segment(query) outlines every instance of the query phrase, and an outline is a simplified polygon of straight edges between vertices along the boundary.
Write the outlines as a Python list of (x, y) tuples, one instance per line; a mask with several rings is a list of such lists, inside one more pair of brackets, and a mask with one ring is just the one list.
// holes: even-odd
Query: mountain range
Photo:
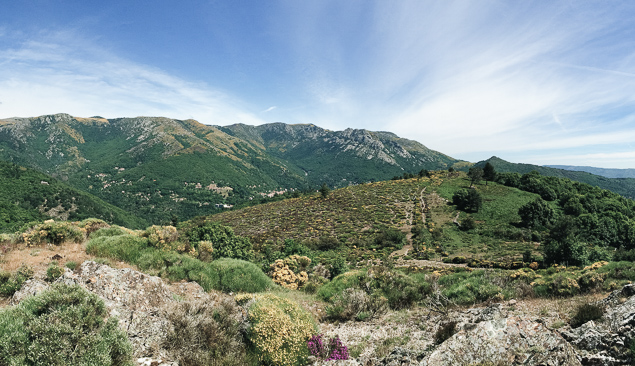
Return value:
[(106, 119), (98, 116), (88, 118), (72, 117), (68, 113), (28, 118), (12, 118), (0, 120), (0, 159), (40, 171), (149, 221), (156, 223), (213, 213), (234, 205), (301, 190), (313, 190), (325, 183), (331, 187), (341, 187), (369, 181), (380, 181), (405, 173), (415, 173), (423, 169), (444, 169), (462, 162), (427, 148), (418, 142), (401, 138), (391, 133), (349, 129), (342, 131), (329, 131), (313, 125), (289, 125), (281, 123), (252, 126), (239, 124), (223, 127), (205, 125), (193, 120), (178, 120), (160, 117), (145, 117)]
[(546, 167), (554, 168), (558, 169), (576, 171), (581, 171), (610, 178), (635, 178), (635, 169), (620, 169), (602, 168), (587, 166), (558, 165), (546, 165)]

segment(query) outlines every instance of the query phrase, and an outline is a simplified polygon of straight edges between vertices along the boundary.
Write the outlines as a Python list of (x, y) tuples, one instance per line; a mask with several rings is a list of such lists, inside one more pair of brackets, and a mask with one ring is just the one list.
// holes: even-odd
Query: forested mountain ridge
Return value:
[(219, 128), (229, 134), (246, 140), (255, 141), (271, 155), (293, 163), (304, 171), (309, 180), (316, 183), (325, 182), (335, 186), (343, 186), (342, 182), (359, 183), (374, 180), (383, 180), (400, 173), (417, 171), (422, 168), (431, 169), (445, 169), (458, 162), (458, 160), (432, 150), (417, 142), (399, 137), (389, 132), (376, 132), (360, 129), (347, 129), (343, 131), (334, 131), (326, 130), (311, 124), (302, 124), (290, 125), (282, 123), (273, 123), (258, 126), (234, 125)]
[(205, 125), (193, 120), (178, 120), (160, 117), (145, 117), (106, 119), (101, 117), (81, 118), (63, 114), (28, 118), (13, 118), (0, 120), (0, 159), (38, 170), (62, 180), (75, 187), (95, 195), (127, 211), (156, 223), (169, 221), (177, 217), (182, 219), (220, 211), (225, 207), (296, 190), (315, 189), (324, 182), (333, 188), (374, 180), (383, 180), (408, 172), (417, 172), (422, 169), (443, 169), (459, 161), (430, 150), (416, 142), (399, 138), (389, 133), (360, 130), (328, 131), (313, 125), (288, 125), (277, 123), (255, 127), (242, 125), (223, 127)]
[(144, 219), (136, 217), (90, 194), (81, 191), (42, 173), (10, 163), (0, 162), (0, 232), (17, 230), (25, 223), (50, 219), (75, 221), (90, 218), (96, 218), (120, 225), (126, 225), (132, 228), (142, 228), (148, 224)]
[(575, 171), (580, 171), (602, 176), (609, 178), (635, 178), (635, 169), (624, 169), (602, 168), (587, 166), (560, 165), (546, 165), (546, 167)]
[(475, 166), (479, 167), (483, 167), (489, 162), (499, 172), (513, 172), (523, 174), (533, 171), (539, 172), (541, 175), (561, 178), (565, 178), (584, 183), (614, 192), (628, 198), (635, 198), (635, 178), (609, 178), (582, 171), (576, 171), (529, 164), (521, 164), (508, 162), (495, 156), (489, 159), (476, 163)]

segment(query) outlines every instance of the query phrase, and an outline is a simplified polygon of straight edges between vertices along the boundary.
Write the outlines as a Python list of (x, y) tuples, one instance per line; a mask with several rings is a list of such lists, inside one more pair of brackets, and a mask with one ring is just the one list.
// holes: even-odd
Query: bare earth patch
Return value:
[[(11, 272), (16, 271), (22, 264), (27, 265), (34, 269), (36, 275), (45, 273), (48, 266), (52, 261), (56, 260), (60, 265), (64, 265), (69, 262), (76, 262), (78, 265), (87, 260), (93, 260), (97, 257), (85, 253), (85, 243), (64, 243), (58, 246), (49, 244), (28, 247), (24, 244), (18, 244), (13, 246), (5, 253), (0, 256), (0, 269)], [(111, 261), (112, 266), (116, 268), (136, 268), (123, 262)], [(60, 255), (61, 259), (55, 259), (55, 257)]]

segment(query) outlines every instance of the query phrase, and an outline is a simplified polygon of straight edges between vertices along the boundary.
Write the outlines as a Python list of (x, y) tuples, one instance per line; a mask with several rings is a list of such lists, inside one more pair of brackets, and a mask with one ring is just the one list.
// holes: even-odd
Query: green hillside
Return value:
[[(545, 176), (535, 173), (524, 174), (510, 173), (499, 174), (498, 182), (481, 182), (469, 190), (470, 181), (465, 174), (436, 171), (427, 177), (362, 184), (333, 191), (325, 197), (315, 194), (214, 215), (210, 219), (233, 227), (237, 234), (249, 237), (257, 246), (277, 248), (283, 239), (291, 239), (303, 243), (309, 248), (333, 251), (329, 255), (346, 255), (349, 261), (380, 257), (400, 248), (405, 244), (413, 244), (407, 256), (413, 258), (441, 260), (446, 257), (457, 262), (475, 262), (475, 266), (490, 265), (508, 265), (525, 260), (542, 260), (545, 242), (557, 246), (559, 241), (573, 239), (581, 245), (581, 261), (596, 260), (610, 255), (607, 248), (627, 250), (635, 248), (635, 202), (612, 192), (568, 179)], [(456, 194), (473, 190), (481, 197), (482, 205), (476, 212), (458, 208)], [(571, 239), (557, 237), (565, 224)], [(530, 212), (524, 217), (519, 213), (525, 205)], [(563, 260), (574, 262), (580, 260), (567, 257)], [(546, 259), (558, 261), (556, 257)]]
[(99, 218), (111, 223), (137, 228), (146, 227), (147, 221), (130, 214), (119, 208), (107, 203), (96, 197), (78, 190), (47, 175), (16, 165), (0, 161), (0, 232), (11, 232), (16, 230), (26, 223), (33, 221), (41, 221), (49, 219), (66, 220), (82, 220), (88, 218)]
[(569, 179), (612, 191), (628, 198), (635, 198), (635, 178), (609, 178), (599, 175), (597, 175), (582, 171), (576, 171), (564, 169), (559, 169), (548, 167), (529, 164), (523, 164), (511, 163), (497, 157), (493, 157), (489, 159), (474, 164), (479, 167), (483, 167), (488, 162), (493, 165), (498, 172), (514, 172), (522, 174), (528, 173), (532, 171), (536, 171), (543, 175)]

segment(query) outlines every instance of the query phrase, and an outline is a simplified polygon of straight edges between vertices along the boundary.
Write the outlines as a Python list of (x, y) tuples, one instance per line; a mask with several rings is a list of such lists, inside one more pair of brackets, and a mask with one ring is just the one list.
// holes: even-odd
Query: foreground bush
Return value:
[(354, 319), (359, 321), (363, 321), (384, 313), (388, 307), (388, 300), (383, 296), (376, 293), (371, 295), (360, 289), (348, 288), (333, 297), (330, 305), (325, 308), (328, 317), (332, 320), (336, 320), (345, 321)]
[(167, 278), (173, 281), (185, 280), (198, 282), (206, 291), (213, 289), (225, 292), (262, 292), (274, 287), (272, 280), (263, 273), (258, 266), (250, 262), (234, 259), (224, 258), (208, 263), (202, 261), (187, 255), (174, 252), (169, 252), (150, 246), (148, 239), (129, 235), (119, 235), (115, 236), (100, 236), (89, 241), (85, 251), (96, 256), (118, 259), (136, 265), (142, 270), (150, 274)]
[(225, 258), (232, 258), (250, 261), (254, 259), (254, 252), (252, 244), (248, 238), (242, 237), (234, 234), (233, 229), (215, 222), (193, 220), (179, 226), (179, 230), (194, 248), (198, 249), (198, 246), (201, 241), (211, 242), (213, 249), (212, 256), (214, 259)]
[(29, 246), (48, 243), (56, 245), (59, 245), (65, 242), (82, 242), (85, 237), (85, 232), (77, 226), (69, 222), (57, 222), (50, 220), (43, 223), (34, 225), (21, 234), (21, 240)]
[(310, 354), (315, 357), (320, 361), (341, 360), (348, 360), (349, 357), (348, 348), (342, 344), (338, 336), (331, 338), (326, 342), (322, 339), (323, 335), (322, 334), (318, 334), (311, 337), (307, 344)]
[(571, 327), (575, 328), (579, 327), (588, 321), (601, 319), (603, 316), (605, 311), (604, 307), (599, 305), (587, 303), (588, 304), (583, 304), (577, 307), (575, 312), (570, 321)]
[(316, 324), (310, 313), (291, 300), (270, 294), (260, 295), (242, 295), (236, 296), (236, 300), (247, 307), (249, 321), (251, 326), (247, 334), (248, 339), (259, 359), (263, 364), (282, 366), (303, 365), (307, 362), (308, 354), (307, 342), (316, 331)]
[(205, 366), (209, 365), (224, 366), (243, 365), (248, 364), (245, 339), (243, 339), (246, 323), (241, 310), (234, 299), (225, 295), (212, 294), (197, 300), (177, 303), (167, 311), (167, 316), (170, 326), (164, 346), (168, 350), (174, 355), (179, 364), (193, 366)]
[(125, 235), (130, 233), (126, 229), (119, 226), (113, 226), (109, 227), (101, 228), (91, 233), (90, 233), (89, 237), (90, 239), (94, 239), (99, 237)]
[(110, 226), (108, 223), (103, 220), (94, 218), (88, 218), (77, 223), (78, 227), (83, 229), (86, 233), (86, 235), (89, 235), (98, 230), (104, 228), (109, 228)]
[(108, 313), (103, 302), (95, 295), (89, 293), (78, 286), (55, 285), (50, 289), (26, 300), (18, 305), (0, 312), (0, 365), (93, 365), (97, 366), (132, 365), (132, 348), (125, 333), (118, 328), (116, 318), (107, 318)]
[[(382, 302), (387, 302), (391, 309), (407, 308), (422, 300), (424, 296), (430, 292), (430, 285), (419, 275), (408, 276), (398, 271), (381, 266), (376, 266), (365, 271), (361, 270), (348, 272), (338, 276), (328, 283), (321, 287), (317, 293), (318, 297), (333, 304), (331, 308), (331, 315), (336, 318), (349, 318), (353, 315), (359, 320), (358, 314), (363, 313), (361, 318), (367, 318), (380, 311), (383, 306)], [(358, 292), (347, 290), (350, 289), (357, 289), (365, 292), (368, 296), (363, 296)]]
[(34, 272), (32, 268), (23, 264), (14, 274), (4, 271), (0, 271), (0, 295), (8, 297), (11, 296), (21, 288), (24, 282), (33, 277)]
[(486, 271), (482, 270), (478, 270), (471, 272), (462, 271), (442, 276), (437, 282), (444, 287), (442, 294), (448, 299), (456, 304), (465, 305), (491, 300), (499, 301), (504, 299), (502, 292), (504, 290), (499, 286), (493, 283)]

